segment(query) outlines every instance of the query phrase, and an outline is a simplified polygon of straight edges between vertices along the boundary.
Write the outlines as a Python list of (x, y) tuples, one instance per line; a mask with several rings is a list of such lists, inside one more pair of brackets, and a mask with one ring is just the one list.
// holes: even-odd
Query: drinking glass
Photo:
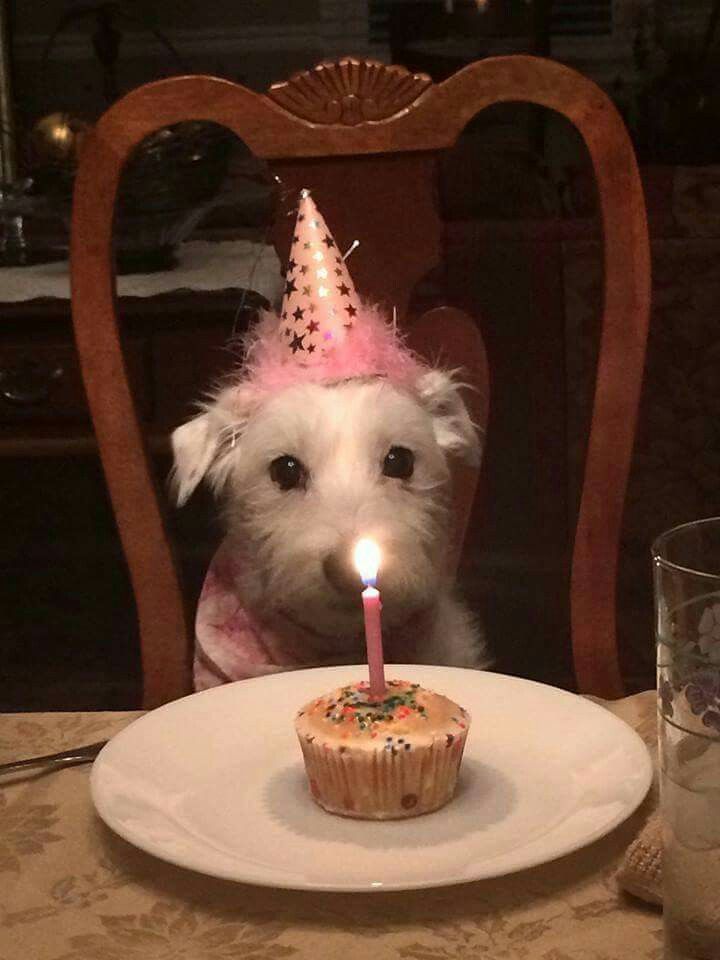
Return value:
[(720, 960), (720, 517), (684, 524), (661, 535), (653, 545), (657, 649), (657, 673), (659, 716), (659, 738), (664, 852), (663, 856), (665, 960)]

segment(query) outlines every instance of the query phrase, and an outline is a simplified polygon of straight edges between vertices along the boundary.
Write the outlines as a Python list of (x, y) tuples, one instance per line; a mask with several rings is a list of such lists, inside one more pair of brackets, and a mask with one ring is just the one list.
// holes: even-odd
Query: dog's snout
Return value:
[(362, 581), (352, 562), (351, 556), (345, 552), (335, 551), (326, 555), (323, 561), (323, 571), (327, 580), (337, 591), (343, 594), (351, 594), (357, 596), (362, 589)]

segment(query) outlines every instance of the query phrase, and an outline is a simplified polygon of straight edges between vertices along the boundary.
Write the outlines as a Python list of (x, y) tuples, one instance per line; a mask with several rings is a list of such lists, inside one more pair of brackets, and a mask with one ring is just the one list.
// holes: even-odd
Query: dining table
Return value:
[[(226, 960), (230, 958), (326, 960), (456, 960), (629, 960), (658, 960), (662, 955), (662, 912), (622, 891), (617, 879), (623, 856), (657, 804), (655, 789), (631, 817), (605, 837), (561, 859), (503, 877), (432, 889), (369, 893), (323, 893), (255, 886), (212, 878), (154, 858), (114, 834), (95, 813), (89, 789), (90, 765), (43, 772), (18, 772), (0, 777), (0, 960)], [(52, 753), (109, 738), (141, 716), (142, 712), (0, 713), (0, 762)], [(596, 701), (631, 725), (653, 751), (656, 745), (656, 692), (647, 691), (615, 702)], [(238, 824), (239, 829), (252, 829), (252, 824)]]

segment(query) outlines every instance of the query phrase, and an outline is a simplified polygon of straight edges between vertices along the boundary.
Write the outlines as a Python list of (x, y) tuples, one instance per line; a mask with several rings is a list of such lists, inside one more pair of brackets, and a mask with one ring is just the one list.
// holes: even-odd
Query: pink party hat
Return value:
[(405, 345), (396, 328), (377, 309), (362, 303), (357, 294), (344, 259), (323, 217), (318, 210), (308, 190), (302, 190), (287, 269), (285, 290), (280, 315), (265, 313), (247, 334), (243, 380), (262, 390), (277, 390), (297, 382), (327, 382), (362, 376), (382, 376), (399, 383), (410, 384), (426, 368)]
[(347, 335), (353, 328), (361, 306), (345, 262), (327, 225), (308, 190), (302, 190), (287, 270), (285, 292), (280, 315), (282, 336), (288, 350), (296, 360), (306, 364), (321, 364), (334, 349), (345, 341)]

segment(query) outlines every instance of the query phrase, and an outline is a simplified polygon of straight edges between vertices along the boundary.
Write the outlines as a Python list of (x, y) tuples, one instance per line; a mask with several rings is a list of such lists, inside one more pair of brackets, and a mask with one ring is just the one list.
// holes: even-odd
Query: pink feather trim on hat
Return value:
[(429, 368), (407, 347), (399, 333), (376, 309), (362, 304), (351, 333), (319, 362), (307, 365), (296, 362), (288, 354), (287, 346), (278, 335), (279, 318), (274, 313), (264, 313), (249, 331), (244, 341), (245, 358), (242, 380), (262, 391), (273, 392), (298, 383), (325, 383), (366, 376), (381, 376), (400, 386), (411, 389), (417, 378)]

